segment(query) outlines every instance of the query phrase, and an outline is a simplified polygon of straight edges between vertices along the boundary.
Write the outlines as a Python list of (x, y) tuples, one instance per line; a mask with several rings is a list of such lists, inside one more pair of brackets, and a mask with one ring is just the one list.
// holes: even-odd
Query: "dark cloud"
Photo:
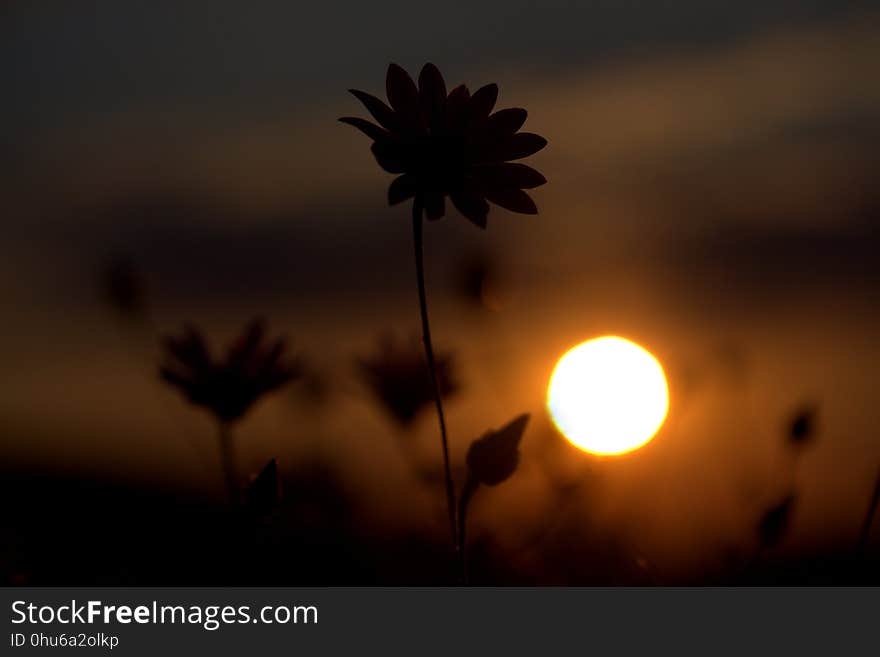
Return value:
[(480, 60), (482, 68), (509, 70), (538, 67), (558, 72), (613, 58), (716, 44), (769, 28), (785, 27), (832, 18), (875, 6), (869, 0), (792, 2), (788, 0), (738, 2), (684, 0), (674, 3), (614, 2), (575, 3), (564, 1), (449, 2), (426, 23), (421, 5), (400, 0), (334, 5), (314, 4), (308, 7), (274, 0), (243, 5), (229, 0), (212, 3), (211, 9), (168, 3), (94, 1), (75, 4), (47, 1), (3, 3), (7, 15), (0, 27), (0, 73), (11, 91), (2, 110), (4, 121), (20, 138), (69, 121), (70, 113), (106, 116), (133, 105), (165, 104), (172, 98), (213, 111), (228, 112), (257, 105), (267, 114), (359, 82), (392, 58), (411, 66), (432, 58), (455, 74)]

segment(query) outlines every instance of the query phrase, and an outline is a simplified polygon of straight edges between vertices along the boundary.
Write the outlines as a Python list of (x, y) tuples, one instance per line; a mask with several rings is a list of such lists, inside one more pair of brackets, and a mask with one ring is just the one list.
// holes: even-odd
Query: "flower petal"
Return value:
[(514, 212), (525, 214), (537, 214), (538, 210), (534, 202), (526, 192), (518, 189), (488, 189), (484, 192), (488, 200), (499, 206)]
[(536, 170), (526, 165), (519, 163), (504, 162), (499, 164), (476, 166), (471, 171), (471, 177), (481, 188), (490, 187), (496, 189), (512, 188), (525, 189), (535, 188), (547, 182), (544, 176)]
[(446, 101), (446, 127), (449, 132), (459, 132), (462, 128), (464, 124), (470, 96), (468, 88), (464, 85), (459, 85), (452, 90), (449, 94)]
[(183, 364), (194, 369), (209, 369), (213, 367), (213, 362), (204, 339), (200, 332), (192, 326), (187, 326), (183, 336), (179, 338), (170, 337), (166, 339), (166, 349)]
[(404, 153), (390, 142), (386, 141), (377, 141), (370, 147), (379, 165), (386, 171), (390, 173), (404, 173), (406, 170)]
[(477, 226), (481, 228), (485, 229), (487, 224), (487, 218), (489, 207), (488, 203), (473, 189), (463, 188), (450, 193), (450, 197), (454, 205), (460, 213)]
[(450, 91), (447, 100), (447, 105), (454, 105), (467, 102), (470, 98), (470, 93), (468, 87), (461, 83)]
[(422, 126), (434, 130), (442, 127), (447, 95), (445, 84), (442, 75), (435, 65), (431, 63), (426, 63), (421, 72), (419, 78), (420, 114)]
[(430, 191), (425, 194), (424, 199), (425, 215), (430, 220), (437, 220), (444, 216), (445, 212), (445, 199), (443, 193), (438, 191)]
[(488, 117), (488, 122), (487, 129), (495, 136), (500, 136), (507, 137), (517, 132), (523, 125), (527, 117), (527, 113), (525, 109), (519, 108), (507, 108), (509, 109), (500, 110)]
[(171, 367), (163, 365), (160, 369), (160, 378), (168, 384), (178, 388), (183, 396), (192, 403), (198, 405), (207, 405), (207, 401), (205, 391), (205, 380), (197, 373), (185, 372), (177, 372)]
[(415, 125), (417, 119), (419, 94), (415, 84), (407, 72), (397, 64), (391, 63), (388, 68), (386, 79), (386, 92), (390, 105), (401, 117), (407, 123)]
[(353, 89), (348, 90), (361, 102), (381, 126), (390, 131), (396, 130), (399, 126), (399, 121), (392, 109), (380, 99), (368, 93)]
[(388, 189), (388, 199), (389, 205), (395, 205), (415, 196), (417, 192), (417, 185), (416, 180), (412, 175), (404, 174), (394, 179)]
[(493, 146), (485, 150), (480, 159), (484, 161), (504, 161), (521, 159), (529, 156), (543, 149), (547, 144), (547, 140), (539, 135), (531, 133), (518, 133), (501, 143)]
[(238, 335), (228, 347), (226, 361), (228, 365), (234, 365), (239, 366), (245, 363), (254, 356), (266, 332), (266, 328), (265, 321), (261, 318), (252, 319), (239, 336)]
[(282, 336), (274, 341), (264, 353), (262, 357), (259, 369), (260, 374), (264, 376), (268, 376), (274, 371), (282, 369), (279, 364), (287, 348), (287, 342), (286, 337)]
[(469, 109), (471, 121), (477, 123), (481, 122), (487, 118), (494, 107), (497, 100), (498, 92), (498, 86), (493, 83), (480, 88), (473, 95), (470, 100)]
[(375, 141), (380, 141), (388, 139), (391, 135), (385, 129), (359, 117), (341, 117), (339, 121), (350, 125), (358, 129), (369, 137)]

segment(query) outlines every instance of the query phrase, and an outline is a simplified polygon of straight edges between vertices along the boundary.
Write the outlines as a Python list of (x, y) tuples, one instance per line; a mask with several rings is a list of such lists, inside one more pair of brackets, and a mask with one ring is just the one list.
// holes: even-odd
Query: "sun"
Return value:
[(570, 442), (582, 450), (599, 455), (617, 455), (637, 449), (651, 440), (666, 419), (669, 403), (668, 387), (662, 367), (656, 358), (642, 347), (621, 337), (603, 336), (582, 343), (569, 350), (559, 360), (550, 379), (547, 396), (547, 406), (555, 425)]

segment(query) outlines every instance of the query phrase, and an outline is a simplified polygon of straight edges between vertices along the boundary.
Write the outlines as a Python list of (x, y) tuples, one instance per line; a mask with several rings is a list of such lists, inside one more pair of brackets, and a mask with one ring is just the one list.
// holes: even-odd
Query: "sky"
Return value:
[[(164, 333), (196, 321), (217, 341), (227, 340), (253, 314), (263, 314), (336, 383), (331, 399), (339, 413), (307, 412), (287, 394), (266, 401), (245, 424), (242, 457), (251, 470), (275, 453), (291, 460), (314, 454), (337, 461), (379, 519), (422, 516), (429, 494), (390, 512), (411, 477), (395, 449), (393, 428), (354, 376), (351, 363), (388, 330), (407, 337), (418, 329), (407, 210), (384, 205), (388, 176), (377, 168), (362, 136), (335, 120), (361, 111), (347, 88), (381, 92), (388, 62), (396, 61), (415, 74), (424, 61), (436, 62), (451, 83), (500, 83), (499, 105), (528, 108), (526, 128), (546, 136), (550, 145), (530, 161), (550, 182), (534, 193), (541, 214), (526, 218), (493, 208), (487, 232), (479, 232), (454, 213), (428, 228), (428, 278), (436, 340), (458, 356), (467, 394), (449, 404), (454, 453), (461, 459), (468, 440), (524, 411), (533, 413), (521, 477), (498, 497), (528, 501), (493, 517), (508, 542), (546, 510), (554, 478), (588, 472), (603, 492), (590, 507), (596, 521), (624, 533), (641, 526), (640, 549), (673, 571), (712, 542), (735, 544), (759, 508), (793, 485), (802, 493), (799, 545), (849, 540), (880, 462), (873, 383), (877, 366), (878, 211), (880, 13), (868, 2), (512, 2), (294, 4), (121, 2), (6, 2), (0, 10), (0, 74), (7, 90), (0, 111), (0, 163), (5, 238), (0, 248), (4, 333), (0, 418), (12, 439), (0, 448), (9, 468), (74, 468), (211, 491), (214, 482), (210, 423), (155, 381), (155, 335), (126, 325), (101, 303), (98, 274), (112, 258), (130, 258), (146, 281), (154, 329)], [(557, 357), (582, 339), (605, 334), (626, 335), (655, 352), (670, 376), (671, 414), (667, 426), (640, 458), (594, 463), (560, 446), (543, 409), (544, 387)], [(796, 470), (779, 467), (781, 426), (805, 402), (820, 408), (821, 438)], [(459, 271), (476, 257), (492, 263), (500, 299), (490, 311), (470, 308), (457, 297)], [(431, 417), (424, 417), (414, 437), (428, 453), (435, 438)]]

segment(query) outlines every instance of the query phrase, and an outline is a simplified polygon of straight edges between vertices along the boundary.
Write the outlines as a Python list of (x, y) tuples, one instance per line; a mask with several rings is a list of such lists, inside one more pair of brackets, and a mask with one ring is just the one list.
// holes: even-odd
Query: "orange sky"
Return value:
[[(870, 12), (839, 19), (763, 27), (707, 45), (655, 47), (556, 71), (505, 66), (499, 56), (483, 68), (454, 63), (450, 79), (501, 84), (500, 106), (525, 105), (531, 113), (526, 127), (547, 136), (551, 145), (532, 162), (551, 182), (534, 194), (542, 214), (523, 218), (493, 208), (486, 234), (451, 216), (428, 229), (429, 283), (437, 341), (459, 354), (466, 393), (448, 406), (454, 451), (459, 462), (470, 439), (524, 411), (535, 414), (516, 481), (492, 494), (518, 500), (479, 520), (512, 544), (551, 507), (553, 478), (587, 478), (599, 493), (583, 502), (593, 522), (625, 536), (659, 568), (673, 571), (712, 545), (740, 544), (756, 513), (793, 481), (802, 494), (795, 535), (802, 545), (854, 535), (880, 458), (874, 385), (876, 367), (877, 212), (878, 16)], [(386, 53), (372, 52), (372, 77), (360, 69), (329, 92), (324, 82), (266, 105), (166, 94), (64, 113), (30, 133), (6, 187), (8, 238), (1, 249), (5, 376), (0, 383), (0, 421), (11, 437), (0, 453), (11, 467), (60, 466), (159, 480), (208, 492), (217, 485), (210, 423), (156, 383), (152, 340), (119, 324), (97, 297), (96, 271), (110, 254), (129, 254), (142, 270), (162, 331), (193, 319), (224, 340), (252, 313), (264, 313), (333, 379), (331, 409), (306, 411), (284, 392), (259, 407), (241, 429), (242, 461), (253, 470), (272, 455), (291, 462), (313, 452), (336, 463), (367, 501), (364, 506), (390, 522), (444, 513), (432, 495), (399, 496), (413, 482), (393, 440), (395, 430), (354, 376), (351, 361), (388, 328), (407, 335), (418, 327), (406, 210), (384, 208), (386, 175), (378, 170), (362, 140), (334, 120), (356, 107), (344, 88), (380, 89)], [(560, 445), (542, 408), (545, 385), (557, 357), (584, 338), (612, 333), (628, 336), (654, 351), (670, 375), (670, 421), (649, 448), (618, 463), (597, 463)], [(472, 252), (488, 252), (500, 271), (501, 308), (483, 313), (464, 307), (451, 289), (460, 263)], [(821, 437), (793, 471), (786, 463), (780, 432), (791, 412), (807, 400), (821, 408)], [(426, 416), (414, 436), (433, 455), (436, 428)]]

